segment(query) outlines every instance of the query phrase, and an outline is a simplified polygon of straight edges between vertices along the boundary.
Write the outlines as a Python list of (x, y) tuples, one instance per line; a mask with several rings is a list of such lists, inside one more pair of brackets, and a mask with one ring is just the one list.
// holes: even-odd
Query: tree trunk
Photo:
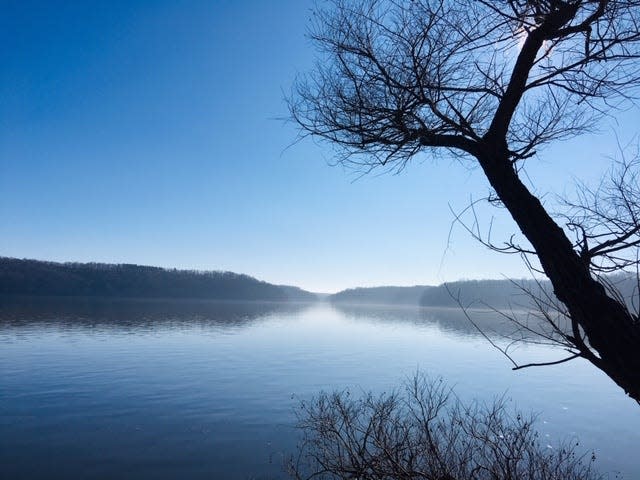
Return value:
[[(575, 251), (564, 232), (549, 215), (540, 202), (520, 180), (509, 159), (505, 149), (496, 150), (494, 141), (486, 140), (483, 144), (478, 159), (491, 185), (525, 236), (533, 245), (543, 269), (552, 283), (556, 297), (566, 305), (572, 320), (582, 328), (592, 349), (596, 351), (598, 356), (582, 351), (584, 356), (614, 380), (630, 396), (640, 403), (640, 327), (624, 305), (609, 297), (601, 284), (592, 278), (588, 267)], [(578, 337), (577, 346), (581, 343)]]

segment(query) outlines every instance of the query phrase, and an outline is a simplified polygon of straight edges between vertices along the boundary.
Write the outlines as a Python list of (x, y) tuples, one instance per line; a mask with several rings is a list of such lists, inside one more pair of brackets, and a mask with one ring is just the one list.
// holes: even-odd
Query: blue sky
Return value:
[[(487, 194), (488, 188), (479, 171), (448, 160), (414, 162), (400, 175), (370, 175), (362, 178), (341, 167), (331, 167), (331, 148), (306, 140), (291, 145), (297, 134), (294, 126), (281, 120), (287, 113), (283, 98), (296, 75), (311, 68), (314, 50), (305, 36), (312, 1), (206, 1), (202, 0), (108, 1), (5, 1), (1, 1), (0, 37), (0, 255), (60, 261), (96, 261), (244, 272), (271, 282), (293, 284), (317, 291), (334, 291), (351, 286), (433, 284), (460, 278), (495, 278), (528, 275), (518, 258), (494, 254), (475, 242), (459, 226), (448, 236), (453, 216), (448, 208), (461, 209), (472, 199)], [(631, 140), (639, 114), (634, 110), (604, 122), (600, 133), (549, 149), (527, 169), (539, 193), (548, 198), (569, 188), (573, 177), (596, 180), (607, 166), (605, 155), (615, 153), (615, 130), (622, 142)], [(496, 236), (514, 230), (507, 217), (496, 222)]]

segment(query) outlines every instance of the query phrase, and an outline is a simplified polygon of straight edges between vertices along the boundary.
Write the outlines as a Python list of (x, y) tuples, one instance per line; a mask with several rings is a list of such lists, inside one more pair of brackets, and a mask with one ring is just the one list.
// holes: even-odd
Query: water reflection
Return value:
[(291, 315), (309, 308), (309, 304), (290, 302), (250, 302), (160, 299), (117, 299), (78, 297), (71, 298), (55, 297), (0, 297), (0, 329), (6, 332), (10, 329), (19, 329), (29, 326), (83, 329), (113, 329), (133, 331), (146, 331), (159, 328), (166, 329), (182, 328), (186, 325), (224, 329), (236, 329), (249, 326), (260, 320), (276, 315)]
[[(500, 313), (486, 309), (471, 309), (466, 311), (467, 315), (460, 308), (432, 307), (413, 307), (352, 305), (334, 304), (333, 308), (349, 319), (369, 323), (374, 322), (382, 324), (406, 323), (418, 326), (434, 326), (445, 332), (466, 337), (482, 336), (478, 329), (481, 329), (483, 333), (497, 337), (509, 337), (513, 335), (515, 327), (514, 323)], [(521, 319), (526, 317), (527, 312), (509, 312)], [(473, 319), (473, 323), (467, 316)]]
[(157, 329), (178, 329), (186, 326), (232, 330), (244, 328), (277, 316), (295, 316), (309, 309), (318, 308), (335, 311), (340, 316), (356, 322), (377, 323), (384, 325), (401, 324), (436, 327), (446, 332), (467, 337), (480, 335), (477, 326), (485, 333), (505, 337), (513, 332), (514, 324), (494, 311), (476, 309), (468, 311), (476, 327), (459, 308), (383, 306), (281, 302), (250, 302), (160, 299), (120, 299), (77, 297), (72, 298), (52, 297), (0, 297), (0, 329), (5, 332), (26, 327), (96, 330), (113, 329), (136, 332)]
[[(622, 469), (629, 478), (640, 478), (632, 450), (640, 440), (640, 415), (611, 381), (584, 362), (514, 373), (501, 355), (486, 342), (458, 309), (410, 308), (281, 303), (252, 303), (156, 300), (0, 298), (0, 478), (132, 478), (139, 479), (206, 478), (244, 479), (261, 477), (282, 478), (279, 458), (294, 447), (295, 437), (291, 430), (293, 398), (306, 398), (322, 390), (387, 391), (419, 368), (426, 373), (445, 377), (462, 397), (489, 399), (506, 392), (522, 410), (541, 412), (542, 435), (552, 443), (566, 435), (581, 437), (585, 449), (596, 448), (604, 470)], [(511, 325), (494, 312), (472, 311), (473, 319), (483, 328), (503, 333)], [(530, 360), (548, 359), (558, 352), (542, 347), (526, 347)]]
[(478, 309), (466, 311), (473, 320), (473, 324), (460, 308), (369, 305), (359, 305), (283, 302), (246, 302), (203, 300), (149, 299), (120, 299), (85, 297), (0, 297), (0, 329), (5, 332), (26, 327), (96, 330), (113, 329), (125, 331), (147, 331), (155, 329), (178, 329), (186, 326), (227, 330), (235, 330), (248, 327), (276, 316), (293, 316), (313, 308), (333, 310), (340, 316), (356, 322), (377, 323), (384, 325), (401, 324), (436, 327), (446, 332), (467, 337), (480, 335), (478, 328), (482, 329), (483, 333), (496, 336), (508, 336), (514, 332), (514, 324), (494, 311)]

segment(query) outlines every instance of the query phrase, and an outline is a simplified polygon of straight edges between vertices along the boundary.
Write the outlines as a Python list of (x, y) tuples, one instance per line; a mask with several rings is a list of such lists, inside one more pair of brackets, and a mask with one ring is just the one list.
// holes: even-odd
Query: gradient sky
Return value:
[[(527, 277), (520, 259), (489, 252), (458, 226), (448, 236), (453, 217), (448, 206), (462, 210), (471, 198), (487, 195), (488, 188), (479, 171), (452, 161), (416, 161), (400, 175), (370, 175), (362, 178), (341, 167), (331, 167), (331, 148), (307, 140), (291, 145), (297, 133), (295, 126), (280, 120), (288, 115), (283, 99), (296, 75), (309, 69), (314, 51), (304, 34), (313, 1), (203, 0), (106, 1), (0, 0), (0, 255), (59, 261), (132, 263), (182, 268), (233, 270), (272, 282), (292, 284), (316, 291), (334, 291), (351, 286), (433, 284), (461, 278)], [(640, 115), (636, 109), (603, 123), (601, 133), (550, 148), (528, 167), (529, 176), (545, 199), (569, 189), (573, 177), (596, 181), (616, 149), (615, 131), (622, 144), (631, 140)], [(496, 239), (514, 229), (508, 218), (500, 217), (494, 230)]]

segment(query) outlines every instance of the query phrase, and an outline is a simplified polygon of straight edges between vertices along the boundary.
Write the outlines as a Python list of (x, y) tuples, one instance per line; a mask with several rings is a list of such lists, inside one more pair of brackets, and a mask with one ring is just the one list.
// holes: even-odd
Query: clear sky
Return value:
[[(228, 270), (250, 274), (264, 280), (328, 292), (354, 286), (432, 284), (463, 278), (526, 277), (527, 273), (519, 259), (489, 252), (458, 227), (448, 236), (453, 217), (448, 205), (460, 210), (473, 198), (486, 195), (488, 188), (479, 171), (449, 160), (414, 162), (400, 175), (371, 175), (361, 178), (341, 167), (331, 167), (331, 148), (306, 140), (290, 146), (298, 134), (294, 126), (281, 120), (288, 114), (283, 99), (297, 73), (310, 69), (314, 50), (305, 36), (312, 0), (184, 0), (124, 1), (0, 0), (0, 255), (59, 261), (133, 263), (181, 268)], [(623, 143), (631, 139), (639, 116), (635, 110), (603, 123), (601, 133), (549, 149), (527, 171), (544, 198), (569, 189), (572, 177), (596, 180), (607, 166), (605, 155), (615, 153), (614, 129)], [(495, 224), (496, 237), (514, 229), (507, 218)]]

